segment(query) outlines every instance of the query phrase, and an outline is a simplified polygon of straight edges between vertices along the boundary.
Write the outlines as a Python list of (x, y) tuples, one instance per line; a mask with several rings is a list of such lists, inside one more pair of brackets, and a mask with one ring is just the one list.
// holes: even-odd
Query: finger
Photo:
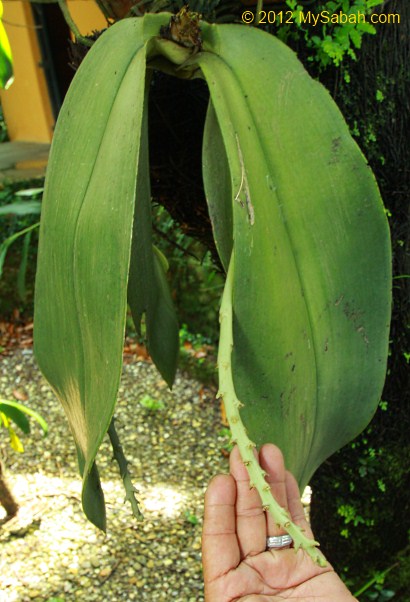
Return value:
[(205, 584), (213, 581), (222, 575), (237, 567), (240, 561), (240, 555), (236, 532), (235, 504), (236, 498), (236, 489), (235, 480), (229, 475), (218, 475), (212, 479), (205, 494), (204, 517), (202, 539), (202, 554)]
[(238, 541), (241, 555), (241, 558), (258, 554), (266, 549), (266, 521), (260, 497), (255, 488), (250, 489), (250, 484), (248, 472), (241, 458), (238, 447), (236, 445), (230, 456), (230, 471), (236, 482), (237, 495), (236, 502), (236, 524)]
[[(269, 484), (273, 496), (280, 506), (287, 509), (287, 496), (285, 478), (285, 467), (282, 453), (278, 447), (272, 444), (265, 444), (261, 449), (259, 453), (259, 458), (262, 469), (267, 473), (266, 480)], [(278, 526), (269, 512), (266, 513), (267, 529), (267, 535), (274, 536), (283, 534), (287, 532)]]
[(306, 519), (297, 482), (294, 476), (287, 470), (285, 477), (285, 481), (287, 496), (287, 502), (289, 511), (293, 522), (304, 530), (306, 535), (313, 538), (313, 534), (309, 524)]

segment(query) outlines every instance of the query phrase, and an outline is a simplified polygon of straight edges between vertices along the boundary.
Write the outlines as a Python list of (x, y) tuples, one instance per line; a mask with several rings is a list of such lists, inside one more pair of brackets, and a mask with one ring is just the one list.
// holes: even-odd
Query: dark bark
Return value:
[(0, 460), (0, 502), (6, 511), (7, 515), (7, 519), (14, 517), (17, 513), (19, 507), (6, 481), (4, 472), (4, 468)]

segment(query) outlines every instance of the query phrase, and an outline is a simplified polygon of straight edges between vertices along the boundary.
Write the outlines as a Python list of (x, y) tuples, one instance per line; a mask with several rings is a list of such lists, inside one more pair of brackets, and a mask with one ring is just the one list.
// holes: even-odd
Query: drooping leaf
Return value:
[(43, 193), (44, 189), (44, 187), (38, 187), (34, 188), (26, 188), (15, 192), (14, 195), (18, 197), (24, 197), (22, 198), (29, 197), (35, 197)]
[(145, 320), (148, 351), (161, 374), (170, 387), (173, 383), (176, 371), (179, 349), (178, 322), (163, 267), (164, 259), (160, 259), (158, 250), (152, 245), (151, 200), (148, 153), (148, 116), (146, 111), (144, 115), (139, 168), (137, 183), (137, 203), (134, 215), (133, 237), (129, 275), (128, 294), (128, 300), (136, 329), (140, 332), (140, 325), (142, 317), (145, 313)]
[[(147, 318), (148, 348), (157, 367), (168, 384), (171, 388), (174, 381), (177, 366), (179, 351), (179, 327), (174, 304), (171, 295), (163, 264), (157, 251), (154, 246), (154, 279), (157, 289), (157, 301), (151, 321)], [(162, 358), (162, 368), (160, 363)]]
[(60, 113), (53, 140), (43, 201), (35, 305), (35, 353), (40, 366), (64, 406), (76, 442), (80, 470), (83, 476), (83, 507), (89, 519), (100, 528), (105, 529), (104, 499), (95, 462), (96, 454), (112, 418), (120, 379), (126, 310), (126, 297), (142, 118), (144, 107), (146, 44), (165, 20), (158, 17), (154, 24), (152, 20), (131, 19), (122, 21), (109, 29), (95, 44), (78, 70)]
[(24, 237), (23, 244), (22, 255), (19, 268), (17, 280), (17, 286), (18, 292), (20, 299), (24, 302), (26, 299), (26, 278), (28, 259), (28, 255), (30, 244), (31, 236), (32, 232), (28, 231)]
[(30, 426), (29, 421), (25, 414), (15, 407), (14, 406), (4, 402), (0, 402), (0, 412), (6, 416), (10, 420), (11, 420), (26, 434), (30, 433)]
[(48, 432), (48, 427), (47, 423), (41, 415), (34, 410), (23, 404), (7, 400), (0, 400), (0, 411), (4, 414), (11, 420), (27, 435), (30, 431), (30, 424), (27, 416), (32, 418), (39, 424), (45, 436)]
[(260, 31), (226, 25), (217, 27), (204, 26), (203, 39), (211, 44), (214, 53), (202, 53), (197, 60), (206, 77), (226, 149), (231, 175), (233, 203), (234, 215), (233, 235), (235, 252), (234, 309), (234, 380), (238, 396), (245, 404), (241, 414), (252, 439), (259, 444), (271, 440), (284, 450), (287, 464), (304, 485), (323, 460), (354, 437), (367, 425), (376, 409), (385, 377), (390, 311), (391, 258), (388, 226), (375, 180), (335, 104), (322, 86), (310, 78), (292, 51), (276, 39)]
[(24, 202), (14, 202), (4, 206), (0, 207), (0, 215), (16, 215), (21, 216), (33, 214), (40, 214), (41, 210), (41, 203), (38, 201), (28, 201)]
[(17, 239), (28, 234), (30, 232), (38, 227), (39, 227), (39, 223), (36, 223), (22, 230), (15, 233), (3, 241), (0, 245), (0, 278), (2, 275), (4, 262), (9, 248)]
[(169, 264), (168, 260), (162, 251), (155, 245), (153, 245), (153, 249), (154, 253), (157, 257), (164, 273), (165, 274), (168, 272), (169, 268)]

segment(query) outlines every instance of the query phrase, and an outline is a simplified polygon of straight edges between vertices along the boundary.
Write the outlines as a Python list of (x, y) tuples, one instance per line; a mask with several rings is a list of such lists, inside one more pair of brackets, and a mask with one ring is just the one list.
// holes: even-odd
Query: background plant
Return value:
[(293, 12), (294, 16), (291, 23), (284, 23), (283, 17), (277, 17), (276, 26), (271, 29), (287, 44), (303, 47), (306, 63), (315, 63), (319, 71), (331, 65), (338, 67), (343, 62), (349, 59), (356, 60), (366, 34), (376, 35), (376, 27), (369, 22), (363, 22), (359, 20), (355, 23), (321, 23), (316, 26), (308, 22), (301, 22), (300, 13), (311, 11), (314, 15), (324, 12), (328, 15), (343, 13), (345, 15), (370, 15), (376, 7), (384, 4), (384, 0), (330, 0), (311, 3), (307, 6), (295, 0), (286, 0), (286, 6)]
[(30, 417), (38, 423), (43, 431), (44, 435), (46, 435), (48, 431), (48, 427), (46, 421), (36, 412), (24, 404), (13, 401), (2, 399), (0, 399), (0, 418), (2, 425), (8, 432), (10, 440), (10, 444), (13, 450), (20, 453), (24, 452), (24, 448), (20, 439), (15, 430), (13, 423), (15, 423), (24, 434), (30, 434), (30, 423), (28, 417)]
[[(42, 429), (44, 436), (48, 431), (48, 426), (43, 417), (26, 405), (5, 399), (0, 399), (0, 426), (7, 430), (10, 444), (13, 450), (20, 453), (24, 452), (24, 448), (19, 436), (15, 429), (15, 425), (25, 434), (30, 434), (30, 423), (28, 417), (36, 421)], [(0, 457), (0, 503), (6, 511), (6, 521), (13, 517), (17, 512), (19, 507), (6, 481), (4, 467), (2, 459)], [(3, 447), (2, 456), (5, 456), (5, 451)]]
[(33, 300), (35, 267), (38, 238), (39, 217), (41, 210), (41, 200), (43, 188), (38, 186), (39, 182), (37, 180), (32, 183), (23, 181), (14, 183), (4, 184), (0, 190), (0, 294), (3, 316), (8, 315), (16, 306), (24, 308), (27, 302), (32, 304)]

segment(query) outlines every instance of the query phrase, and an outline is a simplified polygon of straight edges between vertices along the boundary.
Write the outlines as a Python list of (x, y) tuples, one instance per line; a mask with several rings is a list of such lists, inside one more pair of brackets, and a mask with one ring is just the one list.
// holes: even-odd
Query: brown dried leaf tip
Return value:
[(201, 33), (199, 23), (202, 16), (198, 13), (189, 11), (189, 5), (186, 5), (175, 15), (171, 17), (169, 25), (162, 27), (160, 33), (161, 37), (171, 40), (187, 48), (193, 48), (195, 52), (199, 52), (202, 48), (202, 44)]

